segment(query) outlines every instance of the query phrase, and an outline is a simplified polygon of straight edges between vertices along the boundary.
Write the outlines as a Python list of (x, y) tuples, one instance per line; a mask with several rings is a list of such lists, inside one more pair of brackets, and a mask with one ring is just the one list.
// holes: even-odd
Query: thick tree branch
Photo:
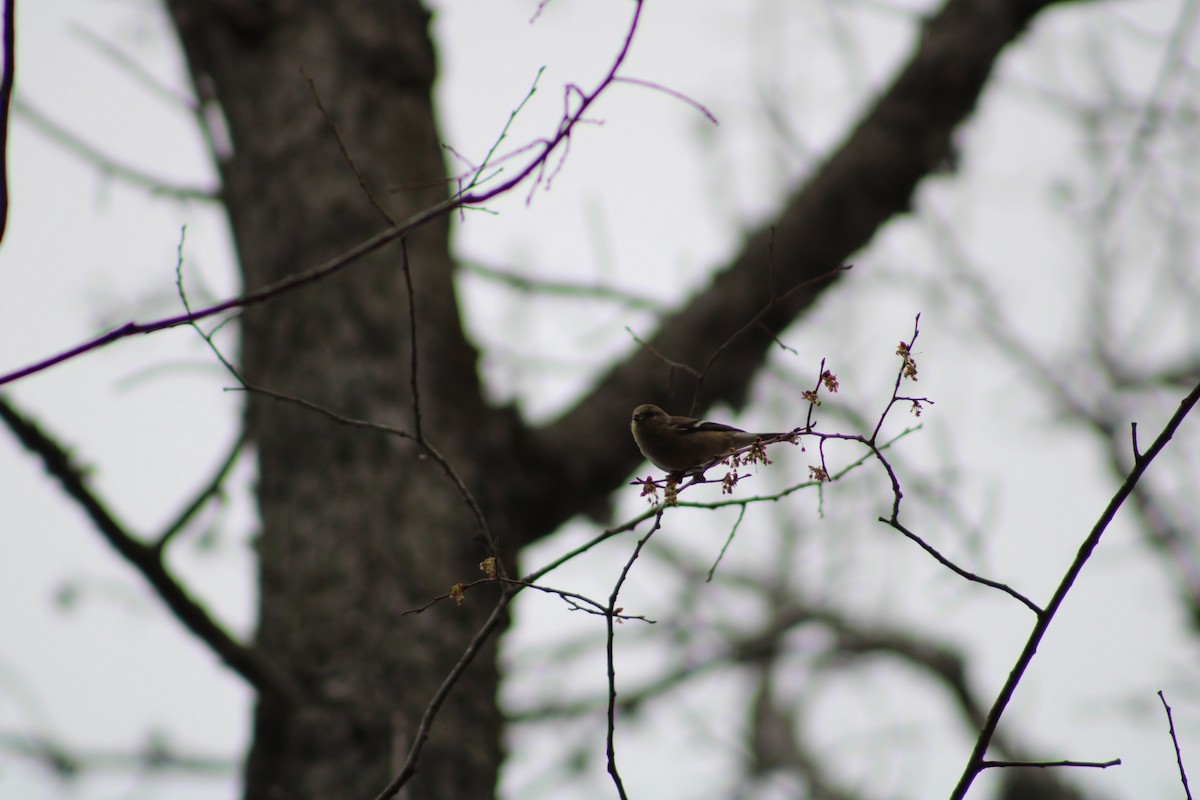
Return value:
[(70, 454), (57, 442), (41, 430), (36, 424), (13, 408), (5, 398), (0, 398), (0, 418), (17, 437), (25, 448), (39, 457), (45, 468), (88, 516), (107, 542), (141, 574), (184, 627), (211, 648), (223, 662), (261, 693), (297, 699), (300, 693), (290, 680), (262, 658), (258, 652), (234, 639), (166, 568), (159, 545), (145, 544), (129, 532), (88, 487), (83, 473), (72, 461)]
[[(950, 160), (952, 134), (973, 111), (1000, 54), (1049, 3), (1002, 0), (951, 0), (920, 29), (917, 49), (906, 66), (812, 179), (794, 194), (780, 215), (750, 237), (742, 253), (684, 308), (666, 320), (648, 345), (668, 359), (699, 369), (718, 348), (726, 347), (723, 356), (704, 376), (695, 414), (718, 401), (741, 407), (751, 380), (763, 363), (777, 333), (807, 309), (840, 273), (835, 270), (866, 245), (886, 222), (909, 210), (917, 184)], [(542, 509), (547, 518), (537, 529), (549, 530), (590, 503), (587, 498), (621, 481), (640, 460), (635, 447), (617, 447), (593, 431), (623, 429), (630, 410), (640, 402), (654, 402), (681, 409), (691, 402), (697, 379), (675, 376), (677, 386), (669, 385), (662, 361), (641, 347), (598, 380), (597, 388), (567, 415), (534, 434), (544, 473), (554, 475), (554, 501)], [(764, 332), (753, 330), (734, 335), (759, 314)]]

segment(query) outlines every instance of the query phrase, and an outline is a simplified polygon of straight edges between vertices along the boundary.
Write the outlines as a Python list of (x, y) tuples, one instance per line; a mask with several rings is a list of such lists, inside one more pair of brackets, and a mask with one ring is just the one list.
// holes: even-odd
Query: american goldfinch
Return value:
[(676, 475), (701, 473), (719, 459), (736, 451), (754, 444), (756, 440), (766, 441), (779, 439), (790, 435), (783, 433), (753, 433), (719, 423), (679, 416), (671, 416), (655, 404), (643, 404), (634, 409), (631, 422), (632, 435), (642, 454), (658, 468)]

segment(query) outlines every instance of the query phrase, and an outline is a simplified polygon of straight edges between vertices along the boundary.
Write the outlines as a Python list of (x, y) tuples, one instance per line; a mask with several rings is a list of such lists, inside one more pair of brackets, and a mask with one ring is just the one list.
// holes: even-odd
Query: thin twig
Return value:
[(911, 355), (913, 346), (919, 336), (919, 323), (921, 314), (919, 313), (915, 316), (913, 334), (909, 342), (902, 342), (897, 351), (903, 358), (902, 364), (897, 373), (891, 401), (881, 415), (869, 441), (874, 442), (882, 427), (885, 419), (894, 404), (902, 399), (915, 401), (920, 400), (933, 404), (926, 398), (899, 398), (899, 388), (905, 377), (916, 379), (916, 365)]
[(24, 731), (18, 733), (0, 732), (0, 751), (32, 760), (58, 778), (66, 780), (77, 779), (88, 774), (110, 773), (116, 771), (142, 776), (172, 772), (191, 777), (210, 777), (229, 778), (237, 774), (241, 765), (236, 757), (210, 756), (181, 752), (170, 742), (153, 739), (142, 746), (125, 749), (113, 748), (104, 749), (69, 745), (44, 734)]
[(225, 480), (240, 456), (246, 441), (244, 433), (237, 438), (226, 457), (209, 482), (164, 530), (155, 541), (154, 547), (161, 553), (171, 541), (209, 501), (220, 493)]
[(1163, 691), (1159, 690), (1157, 694), (1165, 711), (1169, 725), (1169, 732), (1174, 748), (1178, 767), (1182, 784), (1185, 792), (1185, 796), (1187, 800), (1192, 800), (1188, 779), (1182, 758), (1181, 751), (1173, 721), (1172, 709), (1168, 704), (1165, 698)]
[(985, 769), (992, 768), (1050, 768), (1067, 767), (1104, 769), (1122, 764), (1122, 760), (1118, 758), (1102, 762), (1069, 760), (1047, 761), (1010, 761), (1006, 760), (984, 761), (981, 766)]
[[(500, 583), (512, 588), (517, 592), (527, 589), (558, 596), (573, 609), (598, 616), (606, 616), (610, 613), (607, 605), (602, 602), (578, 593), (538, 584), (522, 579), (515, 579), (489, 576), (467, 583), (455, 584), (450, 591), (432, 598), (420, 606), (405, 610), (400, 616), (406, 616), (420, 614), (445, 601), (454, 600), (460, 603), (468, 592), (481, 586)], [(631, 615), (616, 613), (616, 617), (621, 620), (635, 620), (654, 624), (657, 622), (642, 615)]]
[(376, 796), (375, 800), (387, 800), (397, 795), (400, 790), (416, 773), (418, 764), (438, 713), (453, 689), (488, 639), (498, 630), (505, 618), (505, 613), (517, 589), (507, 587), (502, 590), (501, 595), (491, 614), (469, 643), (458, 661), (445, 677), (423, 713), (412, 745), (400, 770), (393, 780)]
[(395, 227), (396, 221), (382, 206), (377, 200), (349, 151), (341, 135), (336, 122), (332, 115), (324, 105), (314, 79), (301, 66), (300, 73), (307, 82), (317, 108), (322, 114), (335, 140), (344, 159), (355, 176), (359, 185), (371, 206), (376, 210), (387, 224)]
[(414, 434), (399, 428), (370, 421), (347, 417), (311, 401), (246, 383), (243, 390), (264, 395), (282, 402), (292, 403), (322, 415), (340, 424), (410, 440), (419, 446), (438, 464), (449, 479), (454, 483), (474, 517), (480, 533), (489, 543), (493, 540), (486, 519), (480, 506), (469, 489), (445, 456), (427, 439), (418, 439)]
[(614, 650), (615, 642), (615, 622), (619, 609), (616, 604), (620, 590), (627, 577), (632, 566), (639, 556), (643, 547), (661, 526), (663, 513), (661, 509), (656, 516), (654, 524), (644, 537), (639, 540), (632, 554), (625, 564), (609, 598), (606, 619), (606, 653), (608, 688), (606, 747), (607, 770), (612, 778), (621, 799), (628, 800), (626, 792), (616, 763), (615, 740), (616, 714), (617, 699)]
[(732, 527), (727, 538), (720, 551), (717, 557), (711, 566), (706, 576), (706, 582), (712, 582), (717, 568), (723, 559), (728, 548), (732, 542), (745, 516), (747, 508), (747, 504), (742, 504), (739, 510), (739, 515)]
[(3, 240), (7, 225), (9, 206), (9, 178), (7, 164), (7, 150), (11, 103), (15, 79), (15, 0), (4, 0), (2, 25), (4, 25), (3, 42), (4, 49), (3, 62), (3, 75), (0, 79), (0, 241)]
[[(190, 325), (206, 343), (210, 350), (225, 369), (240, 385), (245, 386), (246, 382), (231, 361), (227, 359), (216, 344), (213, 337), (229, 320), (225, 319), (210, 332), (205, 332), (200, 326), (198, 321), (191, 321)], [(184, 246), (186, 238), (186, 224), (181, 229), (180, 238), (177, 248), (177, 260), (175, 269), (177, 293), (184, 309), (187, 314), (192, 314), (192, 308), (184, 284), (183, 272), (184, 258)]]
[(98, 169), (103, 174), (112, 176), (131, 185), (147, 189), (153, 194), (185, 201), (200, 201), (211, 203), (221, 198), (221, 190), (204, 188), (193, 185), (168, 182), (139, 168), (122, 162), (107, 154), (53, 120), (22, 97), (14, 101), (13, 108), (22, 120), (32, 125), (50, 141)]
[(197, 103), (185, 93), (177, 91), (154, 75), (118, 46), (82, 24), (71, 24), (72, 33), (89, 45), (157, 99), (170, 105), (180, 107), (196, 118), (200, 118), (200, 109)]
[(1039, 616), (1044, 613), (1043, 609), (1027, 597), (1006, 584), (989, 579), (966, 570), (958, 566), (944, 556), (937, 550), (926, 542), (918, 535), (908, 529), (897, 520), (879, 517), (878, 521), (886, 523), (914, 542), (941, 564), (966, 580), (977, 583), (1002, 591), (1022, 603)]
[[(414, 420), (414, 433), (417, 440), (424, 443), (418, 373), (418, 346), (415, 293), (413, 286), (412, 275), (407, 246), (407, 238), (401, 238), (400, 243), (402, 258), (402, 269), (405, 281), (408, 305), (410, 328), (410, 381)], [(492, 555), (499, 557), (498, 544), (490, 540), (492, 547)]]
[(625, 326), (626, 331), (634, 341), (653, 355), (667, 366), (669, 370), (679, 369), (695, 379), (699, 380), (703, 377), (699, 371), (687, 364), (671, 360), (656, 349), (648, 342), (639, 337), (629, 326)]
[(618, 534), (633, 530), (644, 521), (661, 513), (661, 507), (655, 507), (617, 527), (604, 530), (587, 542), (565, 553), (522, 578), (522, 582), (533, 583), (550, 572), (565, 564)]
[(811, 431), (815, 425), (815, 421), (813, 417), (816, 408), (820, 403), (818, 397), (822, 384), (822, 377), (825, 372), (826, 362), (826, 358), (823, 357), (820, 363), (817, 380), (813, 389), (809, 390), (804, 393), (805, 398), (809, 403), (806, 415), (805, 430)]
[[(693, 393), (693, 410), (699, 400), (703, 382), (722, 354), (739, 338), (752, 329), (759, 327), (764, 317), (780, 303), (802, 289), (834, 278), (840, 273), (852, 269), (853, 264), (839, 265), (824, 273), (797, 283), (781, 295), (770, 297), (766, 305), (742, 327), (734, 332), (711, 353), (703, 368), (699, 371), (696, 386)], [(776, 333), (767, 331), (774, 338)]]
[(643, 87), (664, 93), (692, 107), (702, 114), (714, 125), (719, 125), (717, 118), (706, 106), (681, 92), (651, 81), (636, 78), (624, 77), (617, 77), (614, 81)]
[(529, 276), (474, 262), (460, 262), (460, 268), (479, 277), (511, 288), (519, 292), (545, 294), (563, 297), (576, 297), (588, 300), (608, 300), (631, 309), (661, 313), (666, 312), (666, 306), (660, 301), (628, 291), (596, 283), (586, 283)]

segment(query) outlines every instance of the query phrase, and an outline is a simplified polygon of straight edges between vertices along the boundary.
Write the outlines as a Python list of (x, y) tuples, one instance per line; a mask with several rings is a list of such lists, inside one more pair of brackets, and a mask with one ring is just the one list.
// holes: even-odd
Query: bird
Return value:
[(766, 442), (787, 437), (790, 433), (753, 433), (721, 423), (687, 417), (669, 415), (659, 406), (652, 404), (641, 404), (634, 409), (631, 421), (631, 432), (640, 452), (655, 466), (674, 476), (701, 474), (715, 462), (758, 441)]

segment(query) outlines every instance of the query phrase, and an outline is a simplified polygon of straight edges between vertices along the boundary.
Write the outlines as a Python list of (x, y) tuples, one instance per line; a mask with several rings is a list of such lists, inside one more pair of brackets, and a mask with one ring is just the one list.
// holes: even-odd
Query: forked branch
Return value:
[(961, 777), (951, 796), (951, 800), (963, 800), (977, 775), (990, 765), (985, 756), (1000, 720), (1060, 607), (1118, 511), (1134, 490), (1145, 471), (1167, 445), (1184, 420), (1200, 400), (1200, 383), (1180, 403), (1179, 407), (1152, 444), (1136, 462), (1086, 538), (1051, 599), (1039, 616), (1027, 642), (991, 708)]

